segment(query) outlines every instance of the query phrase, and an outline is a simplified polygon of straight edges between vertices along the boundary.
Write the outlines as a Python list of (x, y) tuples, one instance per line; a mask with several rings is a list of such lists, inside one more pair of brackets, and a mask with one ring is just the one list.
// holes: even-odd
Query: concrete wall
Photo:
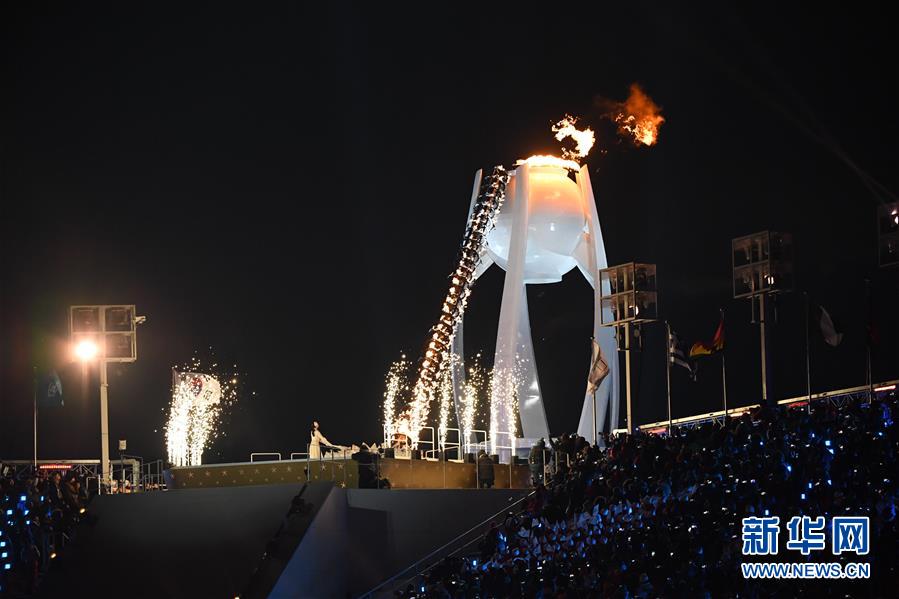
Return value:
[(503, 514), (508, 507), (528, 493), (521, 490), (379, 490), (334, 488), (279, 579), (272, 597), (331, 597), (356, 596), (397, 574), (410, 565), (497, 513)]

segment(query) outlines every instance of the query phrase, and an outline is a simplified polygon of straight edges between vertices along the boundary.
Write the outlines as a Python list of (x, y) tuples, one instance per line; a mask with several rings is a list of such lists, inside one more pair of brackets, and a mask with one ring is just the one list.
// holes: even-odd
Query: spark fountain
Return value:
[(178, 373), (172, 376), (178, 378), (173, 390), (170, 417), (166, 430), (166, 436), (169, 460), (174, 466), (202, 465), (202, 453), (214, 431), (222, 393), (219, 381), (213, 376), (197, 373)]
[(228, 376), (223, 373), (216, 362), (211, 365), (211, 373), (201, 372), (208, 369), (195, 357), (190, 363), (172, 371), (172, 393), (165, 433), (168, 461), (175, 466), (193, 466), (202, 464), (203, 453), (212, 441), (222, 433), (219, 426), (237, 400), (238, 394), (238, 375), (236, 370)]

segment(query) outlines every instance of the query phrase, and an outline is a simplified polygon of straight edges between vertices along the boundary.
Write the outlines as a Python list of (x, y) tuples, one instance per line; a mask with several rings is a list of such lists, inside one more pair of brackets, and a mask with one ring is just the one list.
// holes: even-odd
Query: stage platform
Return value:
[[(351, 459), (336, 459), (315, 461), (299, 460), (267, 461), (219, 464), (174, 468), (164, 472), (168, 489), (217, 488), (238, 486), (314, 482), (333, 482), (342, 488), (371, 488), (373, 480), (388, 479), (393, 489), (477, 489), (477, 464), (423, 460), (379, 459), (376, 468)], [(531, 489), (529, 466), (523, 465), (494, 464), (494, 489)]]

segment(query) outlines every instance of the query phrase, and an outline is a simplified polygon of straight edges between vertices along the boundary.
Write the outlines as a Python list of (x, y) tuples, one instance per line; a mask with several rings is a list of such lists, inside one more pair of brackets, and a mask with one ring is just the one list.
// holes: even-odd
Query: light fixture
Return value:
[(77, 343), (74, 350), (76, 356), (79, 360), (86, 361), (94, 359), (98, 353), (98, 346), (94, 341), (85, 339)]

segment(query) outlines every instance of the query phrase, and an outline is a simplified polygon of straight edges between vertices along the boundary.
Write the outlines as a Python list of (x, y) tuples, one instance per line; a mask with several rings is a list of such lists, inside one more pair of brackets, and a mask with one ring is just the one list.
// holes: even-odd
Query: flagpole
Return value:
[[(593, 430), (594, 446), (598, 445), (597, 409), (596, 404), (596, 394), (597, 388), (594, 386), (592, 394), (592, 414)], [(588, 380), (592, 375), (592, 371), (595, 366), (595, 362), (601, 358), (600, 354), (597, 354), (591, 362), (590, 369), (590, 373), (588, 373)], [(594, 343), (598, 343), (594, 337), (591, 337), (591, 357), (594, 350)]]
[(594, 445), (598, 445), (597, 407), (596, 404), (596, 392), (598, 389), (598, 385), (594, 385), (593, 380), (594, 371), (602, 357), (601, 350), (595, 337), (591, 336), (590, 341), (591, 358), (590, 365), (590, 370), (588, 374), (588, 390), (592, 389), (592, 422)]
[(726, 420), (728, 412), (727, 400), (726, 381), (726, 368), (725, 355), (723, 349), (721, 353), (722, 377), (723, 403), (724, 411), (724, 423), (726, 427)]
[(866, 326), (866, 372), (868, 391), (868, 401), (870, 402), (874, 400), (873, 381), (873, 377), (871, 361), (872, 335), (873, 322), (872, 321), (872, 305), (870, 285), (870, 279), (865, 279), (866, 295), (866, 317), (867, 321)]
[(871, 352), (870, 341), (867, 348), (867, 370), (866, 377), (867, 375), (868, 397), (868, 402), (872, 401), (874, 397), (873, 386), (872, 380), (873, 380), (872, 374), (871, 359)]
[[(723, 425), (726, 426), (726, 422), (728, 410), (727, 403), (726, 374), (725, 347), (721, 347), (722, 384), (724, 416)], [(722, 324), (724, 319), (724, 308), (719, 309)]]
[(767, 345), (766, 328), (767, 324), (766, 303), (766, 293), (758, 294), (759, 316), (760, 346), (761, 368), (761, 387), (762, 403), (767, 406), (769, 405), (768, 396), (768, 375), (767, 352)]
[(670, 326), (667, 320), (665, 321), (667, 340), (667, 344), (665, 356), (666, 360), (666, 378), (667, 400), (668, 430), (668, 435), (671, 439), (673, 429), (672, 422), (672, 412), (671, 389), (670, 373), (671, 359), (671, 347), (672, 343)]
[(632, 437), (634, 429), (632, 415), (632, 394), (631, 371), (631, 325), (630, 321), (625, 321), (623, 325), (625, 340), (625, 367), (626, 391), (627, 434)]
[(37, 469), (37, 408), (36, 402), (37, 380), (37, 368), (33, 366), (33, 466), (35, 474)]
[(807, 384), (807, 392), (808, 400), (807, 411), (811, 413), (811, 404), (812, 400), (811, 385), (810, 358), (810, 344), (809, 329), (810, 307), (810, 300), (807, 292), (803, 292), (805, 300), (805, 340), (806, 362)]

